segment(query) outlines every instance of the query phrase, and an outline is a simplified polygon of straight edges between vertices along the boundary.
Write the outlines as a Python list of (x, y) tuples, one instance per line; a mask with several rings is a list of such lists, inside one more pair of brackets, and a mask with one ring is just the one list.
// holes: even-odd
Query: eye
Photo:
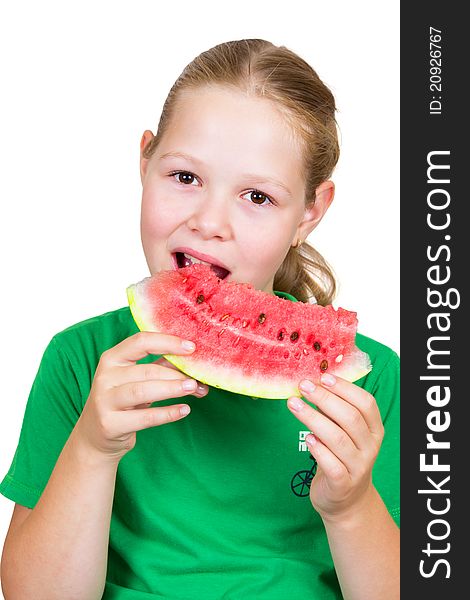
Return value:
[(266, 199), (270, 205), (274, 203), (270, 197), (258, 190), (253, 190), (247, 193), (242, 197), (248, 196), (250, 201), (254, 204), (258, 206), (267, 206), (268, 204), (265, 204)]
[(178, 183), (182, 183), (186, 185), (191, 185), (195, 182), (198, 183), (197, 177), (193, 174), (191, 172), (183, 171), (176, 171), (169, 174), (171, 177), (175, 177), (178, 182)]

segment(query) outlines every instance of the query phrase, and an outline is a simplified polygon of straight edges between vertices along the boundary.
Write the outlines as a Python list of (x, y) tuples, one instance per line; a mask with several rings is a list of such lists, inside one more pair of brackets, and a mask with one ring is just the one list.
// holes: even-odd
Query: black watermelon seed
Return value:
[(321, 345), (318, 341), (314, 342), (313, 346), (315, 350), (315, 351), (319, 351), (321, 349)]
[(282, 340), (284, 339), (284, 335), (285, 335), (283, 330), (280, 330), (278, 333), (277, 338), (278, 340)]
[(263, 313), (261, 313), (258, 318), (258, 322), (262, 324), (263, 323), (264, 323), (266, 319), (266, 315)]
[(294, 331), (291, 335), (290, 338), (292, 341), (296, 341), (297, 340), (299, 336), (298, 332)]
[(326, 371), (328, 367), (328, 362), (327, 360), (323, 360), (320, 364), (320, 368), (322, 371)]
[(200, 294), (197, 298), (197, 303), (199, 304), (203, 302), (204, 302), (205, 299), (203, 294)]

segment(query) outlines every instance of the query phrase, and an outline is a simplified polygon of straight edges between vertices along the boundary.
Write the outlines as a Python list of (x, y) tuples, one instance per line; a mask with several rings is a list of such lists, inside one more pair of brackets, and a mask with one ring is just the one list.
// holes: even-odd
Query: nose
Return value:
[(230, 238), (232, 225), (230, 215), (229, 202), (225, 200), (228, 196), (219, 191), (218, 193), (210, 193), (202, 194), (191, 215), (187, 222), (187, 226), (194, 231), (198, 231), (204, 239), (209, 239), (213, 237), (218, 237), (224, 239)]

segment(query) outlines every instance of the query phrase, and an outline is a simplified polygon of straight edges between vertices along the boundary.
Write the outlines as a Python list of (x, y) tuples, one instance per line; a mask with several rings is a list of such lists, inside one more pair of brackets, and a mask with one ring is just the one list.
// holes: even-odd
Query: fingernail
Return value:
[(288, 401), (288, 406), (294, 410), (298, 411), (302, 409), (304, 404), (299, 398), (290, 398)]
[(305, 391), (310, 393), (314, 391), (315, 389), (315, 385), (309, 380), (303, 380), (300, 384), (300, 388)]
[(182, 382), (182, 388), (186, 391), (191, 391), (196, 390), (197, 384), (196, 380), (188, 379)]
[(308, 445), (313, 446), (316, 442), (317, 441), (314, 435), (310, 433), (306, 436), (305, 440)]
[(336, 383), (336, 379), (333, 375), (329, 374), (323, 374), (321, 377), (321, 383), (327, 386), (332, 386)]
[(183, 348), (188, 351), (192, 351), (195, 349), (195, 345), (192, 341), (186, 340), (184, 340), (181, 345), (182, 345)]
[(198, 384), (197, 389), (198, 392), (202, 394), (209, 392), (207, 386), (200, 384)]
[(180, 407), (179, 411), (181, 415), (181, 416), (185, 416), (189, 414), (191, 409), (190, 408), (188, 405), (182, 405), (184, 406)]

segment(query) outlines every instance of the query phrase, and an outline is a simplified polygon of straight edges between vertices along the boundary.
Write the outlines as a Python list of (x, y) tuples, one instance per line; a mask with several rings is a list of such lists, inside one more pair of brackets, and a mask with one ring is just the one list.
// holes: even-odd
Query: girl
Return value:
[[(237, 395), (194, 382), (163, 359), (161, 355), (191, 353), (198, 342), (160, 333), (138, 333), (127, 306), (75, 325), (54, 336), (45, 352), (29, 398), (16, 454), (0, 491), (16, 503), (2, 556), (2, 580), (6, 599), (164, 599), (175, 600), (237, 598), (278, 600), (294, 597), (392, 600), (398, 597), (398, 409), (398, 357), (389, 348), (358, 334), (357, 345), (371, 356), (373, 371), (355, 384), (324, 374), (321, 386), (299, 381), (299, 396), (280, 402)], [(262, 40), (243, 40), (220, 44), (197, 57), (178, 78), (166, 99), (156, 135), (146, 130), (141, 140), (142, 242), (150, 273), (176, 268), (182, 255), (225, 266), (229, 280), (251, 283), (255, 288), (295, 301), (331, 304), (336, 285), (324, 259), (304, 241), (323, 218), (335, 195), (331, 175), (339, 156), (333, 95), (309, 65), (291, 51)]]

